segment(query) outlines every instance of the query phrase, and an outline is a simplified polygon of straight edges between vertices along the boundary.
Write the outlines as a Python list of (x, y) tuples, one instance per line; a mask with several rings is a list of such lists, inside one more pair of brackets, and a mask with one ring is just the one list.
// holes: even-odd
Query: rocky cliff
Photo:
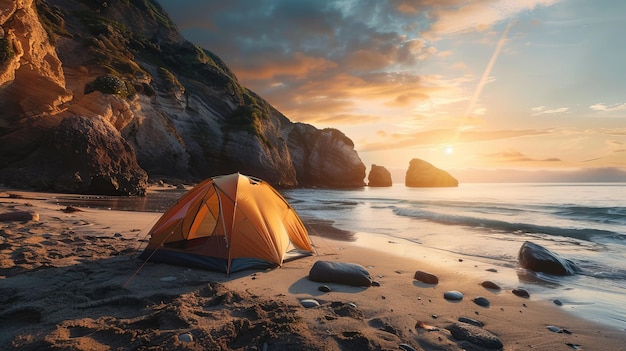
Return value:
[(265, 179), (276, 186), (306, 186), (351, 187), (364, 185), (365, 169), (350, 139), (336, 129), (321, 130), (309, 125), (292, 122), (263, 99), (240, 84), (224, 62), (209, 51), (185, 40), (159, 5), (153, 0), (114, 1), (70, 0), (0, 0), (0, 181), (12, 185), (59, 191), (116, 194), (141, 194), (145, 189), (148, 177), (166, 177), (195, 181), (214, 175), (238, 171)]

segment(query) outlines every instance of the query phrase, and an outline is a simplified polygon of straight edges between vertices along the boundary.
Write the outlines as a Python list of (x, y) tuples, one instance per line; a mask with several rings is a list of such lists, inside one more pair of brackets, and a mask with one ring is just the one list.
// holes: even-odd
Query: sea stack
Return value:
[(447, 172), (438, 168), (427, 162), (420, 159), (415, 158), (410, 161), (409, 167), (406, 173), (405, 184), (408, 187), (458, 187), (458, 180), (456, 179)]
[(368, 176), (368, 186), (373, 187), (388, 187), (392, 186), (392, 180), (391, 173), (383, 166), (379, 166), (373, 163)]

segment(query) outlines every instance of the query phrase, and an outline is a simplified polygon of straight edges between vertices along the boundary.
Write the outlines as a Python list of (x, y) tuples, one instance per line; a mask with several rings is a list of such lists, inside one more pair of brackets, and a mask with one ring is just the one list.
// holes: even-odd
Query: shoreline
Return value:
[[(164, 347), (235, 349), (262, 348), (264, 344), (285, 349), (396, 349), (403, 342), (417, 349), (459, 349), (463, 343), (451, 336), (447, 328), (463, 316), (484, 322), (484, 328), (498, 337), (506, 350), (528, 350), (575, 349), (570, 344), (586, 350), (622, 349), (626, 332), (578, 317), (548, 301), (521, 298), (512, 294), (507, 272), (485, 272), (487, 264), (440, 254), (416, 244), (410, 247), (396, 239), (383, 237), (373, 238), (363, 233), (354, 233), (356, 241), (338, 241), (322, 236), (310, 235), (319, 255), (293, 260), (274, 270), (238, 272), (228, 278), (220, 273), (147, 262), (130, 258), (161, 213), (88, 209), (66, 214), (62, 206), (47, 202), (51, 194), (17, 191), (23, 198), (9, 198), (0, 190), (0, 213), (15, 210), (37, 212), (40, 221), (0, 223), (2, 234), (0, 289), (2, 293), (0, 346), (33, 350), (45, 346), (88, 350), (143, 345), (160, 345)], [(357, 263), (365, 267), (381, 286), (365, 288), (312, 282), (306, 276), (316, 260)], [(431, 272), (439, 277), (438, 285), (426, 285), (412, 279), (416, 270)], [(460, 290), (465, 296), (460, 302), (449, 302), (442, 297), (448, 290)], [(500, 282), (504, 289), (499, 292), (483, 288), (479, 283), (488, 279)], [(322, 304), (315, 308), (304, 308), (299, 301), (314, 298)], [(480, 307), (471, 300), (479, 295), (490, 300), (490, 307)], [(314, 225), (314, 231), (326, 233), (328, 222)], [(180, 341), (178, 336), (189, 332), (195, 341)], [(572, 334), (551, 332), (547, 326), (555, 326)], [(317, 290), (320, 285), (328, 285), (332, 291), (325, 293)], [(429, 331), (418, 323), (438, 329)]]

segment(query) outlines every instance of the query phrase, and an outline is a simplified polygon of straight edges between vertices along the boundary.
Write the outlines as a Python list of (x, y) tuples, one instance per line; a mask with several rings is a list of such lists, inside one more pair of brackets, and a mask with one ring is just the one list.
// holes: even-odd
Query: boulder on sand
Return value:
[(556, 275), (573, 275), (580, 271), (580, 269), (575, 263), (568, 259), (563, 258), (546, 248), (532, 242), (526, 241), (521, 247), (518, 254), (519, 267), (535, 272), (541, 272)]
[(357, 264), (340, 262), (321, 261), (317, 261), (312, 267), (309, 273), (309, 279), (313, 281), (325, 283), (336, 283), (354, 286), (364, 286), (369, 287), (372, 283), (369, 272), (362, 266)]

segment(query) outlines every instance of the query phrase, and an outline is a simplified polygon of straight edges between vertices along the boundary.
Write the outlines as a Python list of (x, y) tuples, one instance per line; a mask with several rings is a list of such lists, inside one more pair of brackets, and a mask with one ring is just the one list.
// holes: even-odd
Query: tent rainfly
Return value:
[(256, 178), (235, 173), (233, 174), (213, 177), (205, 180), (186, 193), (170, 208), (161, 216), (150, 232), (151, 237), (147, 246), (141, 255), (141, 259), (196, 267), (229, 273), (252, 268), (280, 267), (290, 254), (303, 255), (311, 255), (313, 251), (307, 230), (293, 208), (287, 202), (270, 184)]

